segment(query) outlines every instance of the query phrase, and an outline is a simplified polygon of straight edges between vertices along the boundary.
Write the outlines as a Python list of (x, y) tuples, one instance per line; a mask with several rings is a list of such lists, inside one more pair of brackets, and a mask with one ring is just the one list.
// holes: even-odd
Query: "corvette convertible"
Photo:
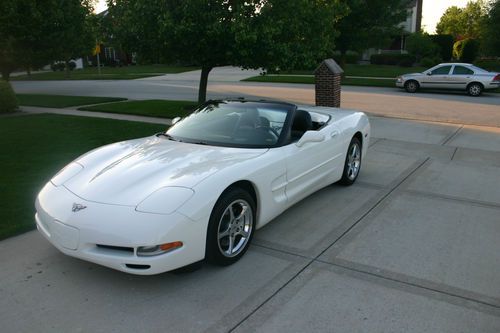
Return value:
[(229, 265), (241, 258), (248, 249), (256, 229), (262, 227), (289, 207), (316, 191), (333, 183), (352, 185), (357, 178), (370, 140), (370, 125), (367, 116), (361, 112), (325, 107), (301, 106), (280, 102), (240, 100), (218, 100), (205, 103), (188, 116), (175, 122), (168, 130), (148, 137), (110, 144), (91, 151), (74, 160), (53, 177), (41, 190), (36, 199), (36, 226), (44, 237), (58, 249), (68, 255), (129, 273), (147, 275), (173, 270), (205, 259), (219, 265)]

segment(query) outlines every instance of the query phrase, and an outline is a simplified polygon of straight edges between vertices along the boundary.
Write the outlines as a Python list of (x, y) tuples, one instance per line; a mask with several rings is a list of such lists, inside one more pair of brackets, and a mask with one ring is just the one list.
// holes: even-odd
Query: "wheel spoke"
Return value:
[(228, 227), (225, 231), (221, 232), (220, 232), (218, 236), (219, 240), (223, 238), (228, 236), (230, 233), (230, 227)]
[(238, 220), (243, 218), (246, 213), (248, 209), (248, 206), (246, 205), (241, 204), (242, 210), (241, 208), (241, 212), (236, 219), (238, 219)]
[(227, 254), (231, 255), (233, 251), (234, 243), (234, 237), (233, 235), (229, 235), (229, 242), (227, 252)]

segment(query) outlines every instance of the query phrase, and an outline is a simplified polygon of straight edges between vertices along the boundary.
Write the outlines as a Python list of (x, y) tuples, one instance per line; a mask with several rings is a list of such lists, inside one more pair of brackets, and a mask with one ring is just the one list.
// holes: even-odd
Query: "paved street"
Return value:
[(2, 332), (197, 332), (201, 331), (274, 332), (469, 332), (496, 333), (500, 331), (500, 182), (500, 128), (411, 121), (372, 117), (373, 140), (357, 183), (351, 187), (329, 186), (296, 205), (256, 233), (253, 245), (245, 257), (233, 266), (223, 268), (206, 265), (196, 272), (180, 274), (167, 273), (155, 276), (132, 276), (62, 255), (35, 231), (0, 242), (0, 309)]
[[(410, 94), (396, 88), (384, 88), (343, 86), (342, 91), (342, 107), (361, 110), (374, 115), (421, 120), (445, 122), (461, 124), (492, 126), (500, 127), (500, 94), (487, 93), (478, 98), (472, 98), (463, 93), (443, 93), (429, 92)], [(199, 71), (178, 74), (169, 74), (162, 76), (136, 80), (100, 81), (12, 81), (13, 86), (17, 93), (35, 93), (94, 96), (125, 97), (131, 99), (156, 99), (197, 100)], [(209, 77), (208, 98), (244, 97), (285, 100), (307, 104), (314, 104), (314, 86), (301, 84), (260, 83), (240, 82), (242, 78), (258, 75), (259, 71), (244, 71), (229, 67), (215, 68)]]

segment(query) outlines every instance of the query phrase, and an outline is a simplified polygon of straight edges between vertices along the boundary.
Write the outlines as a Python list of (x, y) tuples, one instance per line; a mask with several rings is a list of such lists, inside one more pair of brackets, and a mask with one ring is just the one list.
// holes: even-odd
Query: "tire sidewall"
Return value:
[[(359, 139), (355, 137), (353, 137), (350, 142), (347, 151), (341, 180), (338, 182), (342, 185), (348, 186), (353, 184), (356, 180), (358, 177), (361, 170), (363, 157), (362, 154), (362, 145)], [(349, 152), (351, 148), (355, 143), (357, 143), (360, 150), (360, 164), (358, 172), (353, 180), (349, 179), (347, 172), (348, 170), (348, 164)]]
[[(208, 223), (206, 243), (206, 259), (211, 263), (223, 266), (231, 265), (240, 259), (247, 251), (255, 233), (256, 213), (256, 205), (251, 195), (246, 191), (237, 187), (227, 189), (225, 192), (224, 191), (217, 201), (213, 209)], [(244, 247), (240, 253), (233, 257), (227, 257), (221, 253), (218, 243), (218, 229), (220, 220), (228, 205), (239, 199), (243, 199), (250, 205), (252, 214), (252, 226), (250, 236)]]
[[(410, 93), (414, 93), (418, 90), (419, 86), (418, 82), (414, 80), (410, 80), (406, 82), (404, 86), (406, 91)], [(409, 86), (411, 84), (412, 84), (416, 87), (414, 89), (410, 89)]]
[[(477, 97), (481, 95), (483, 88), (480, 84), (476, 83), (473, 83), (469, 85), (467, 89), (469, 95), (473, 97)], [(473, 87), (478, 87), (479, 90), (478, 93), (473, 93), (472, 90)]]

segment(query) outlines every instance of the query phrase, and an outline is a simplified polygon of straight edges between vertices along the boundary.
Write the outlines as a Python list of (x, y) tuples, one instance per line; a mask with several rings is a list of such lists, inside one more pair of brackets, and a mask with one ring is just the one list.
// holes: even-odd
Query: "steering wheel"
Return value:
[(275, 137), (276, 141), (278, 140), (280, 135), (274, 128), (266, 126), (257, 126), (256, 129), (260, 130), (267, 131), (267, 133), (271, 134)]

